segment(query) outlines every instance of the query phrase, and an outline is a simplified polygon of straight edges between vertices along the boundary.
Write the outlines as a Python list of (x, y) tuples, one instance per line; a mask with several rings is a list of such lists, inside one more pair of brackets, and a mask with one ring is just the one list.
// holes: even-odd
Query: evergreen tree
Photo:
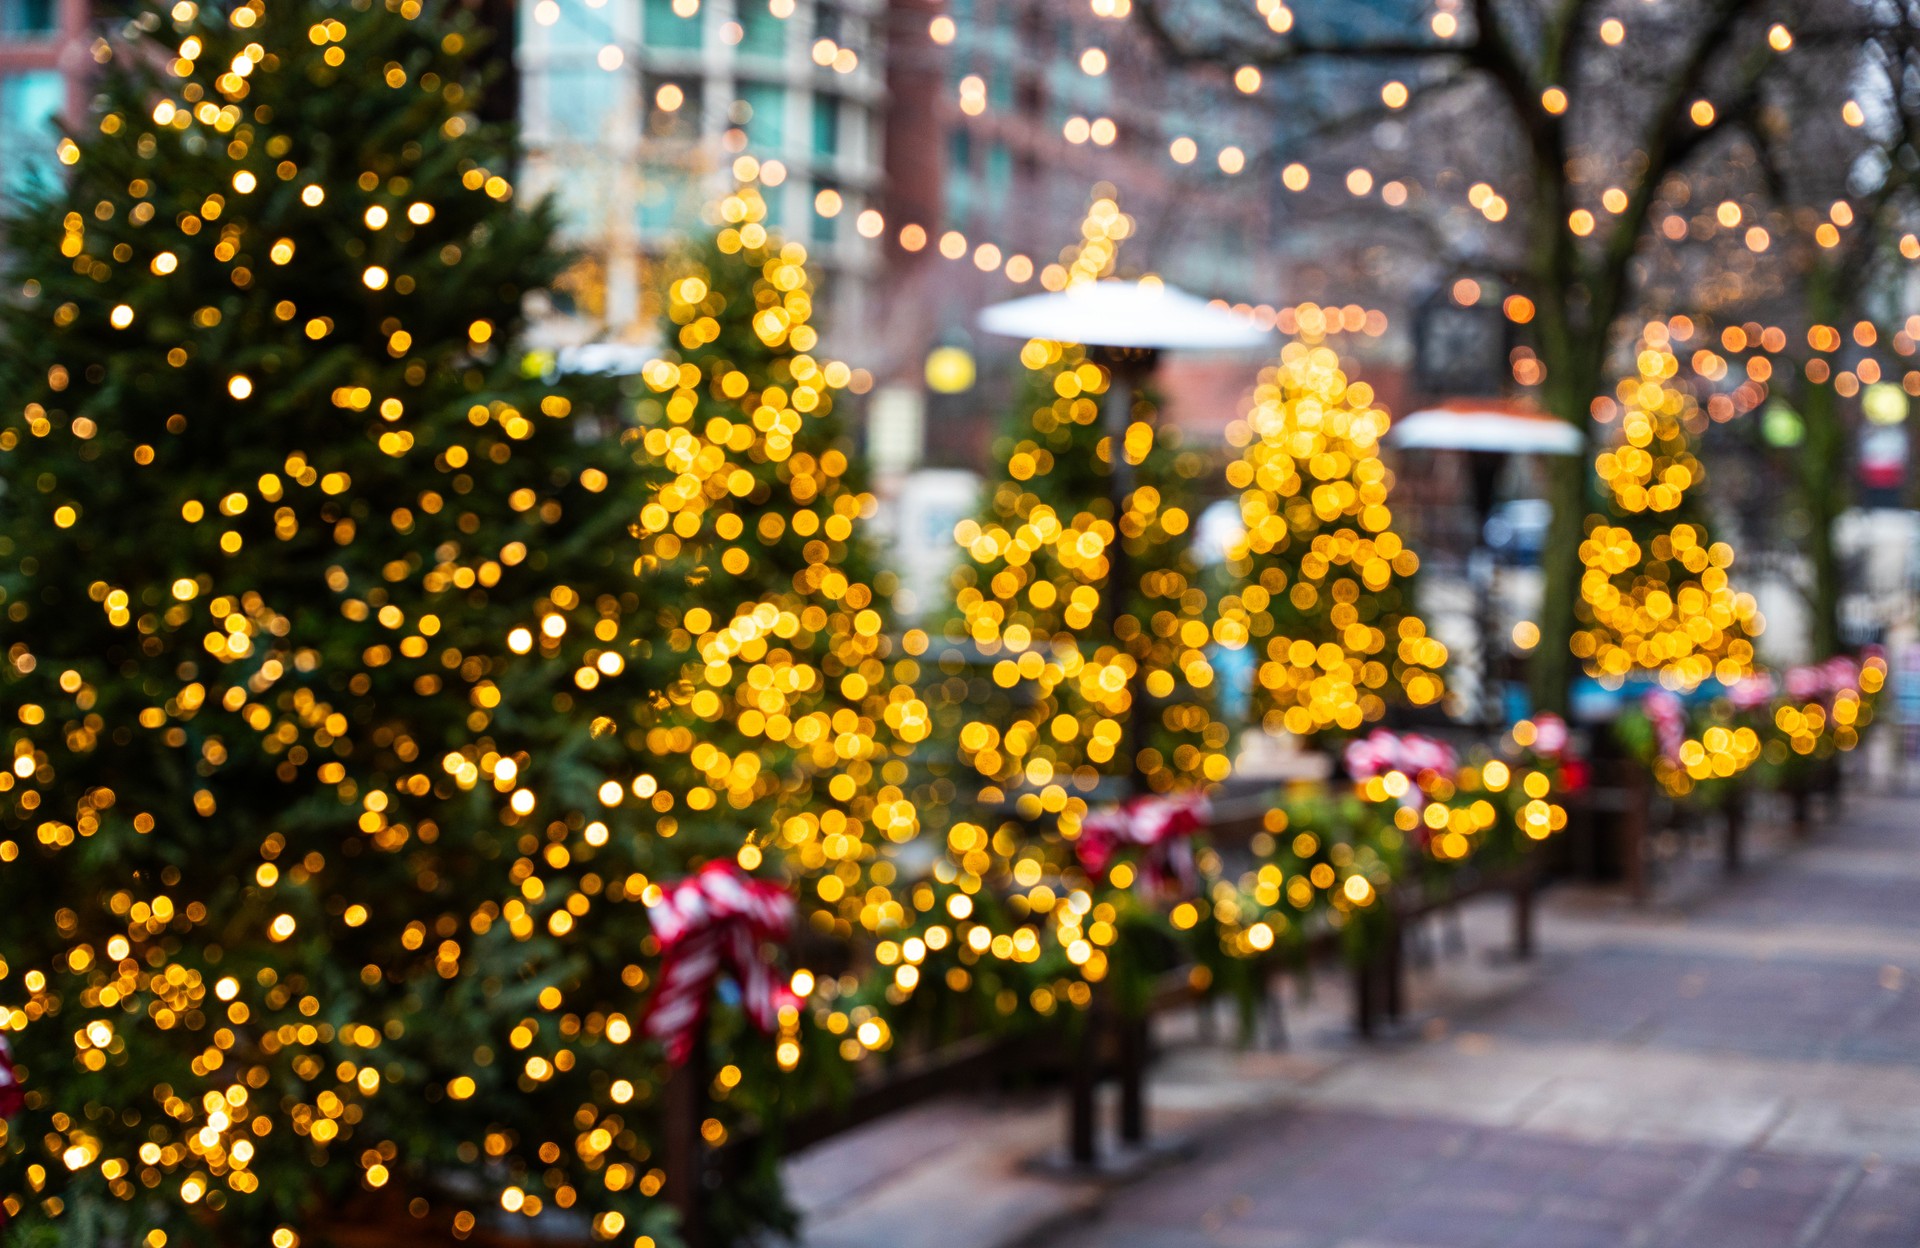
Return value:
[[(997, 445), (1008, 475), (991, 489), (981, 517), (959, 527), (970, 558), (955, 574), (957, 617), (945, 632), (950, 640), (970, 639), (990, 660), (994, 687), (1008, 691), (961, 729), (960, 748), (987, 787), (1000, 793), (1029, 790), (1047, 812), (1081, 807), (1103, 777), (1128, 778), (1136, 769), (1153, 792), (1205, 785), (1225, 778), (1227, 729), (1213, 718), (1207, 599), (1189, 537), (1204, 457), (1179, 449), (1178, 434), (1153, 424), (1151, 399), (1140, 399), (1120, 451), (1135, 468), (1135, 487), (1116, 528), (1107, 499), (1112, 450), (1099, 411), (1113, 377), (1076, 345), (1035, 341), (1021, 350), (1028, 374), (1012, 432)], [(1116, 540), (1126, 544), (1131, 583), (1110, 585), (1108, 550)], [(1136, 720), (1147, 728), (1140, 740), (1130, 740)], [(1135, 701), (1145, 702), (1150, 712), (1136, 718)]]
[(1572, 649), (1588, 674), (1616, 687), (1634, 677), (1656, 679), (1660, 687), (1640, 709), (1623, 716), (1615, 728), (1670, 793), (1710, 801), (1724, 796), (1722, 782), (1758, 761), (1762, 743), (1752, 727), (1734, 723), (1731, 709), (1717, 704), (1686, 710), (1676, 697), (1714, 679), (1730, 687), (1754, 673), (1754, 640), (1765, 626), (1752, 595), (1733, 590), (1728, 570), (1735, 559), (1731, 544), (1711, 539), (1699, 490), (1705, 471), (1690, 449), (1689, 432), (1703, 432), (1706, 422), (1691, 393), (1676, 381), (1679, 366), (1665, 324), (1650, 323), (1636, 355), (1636, 377), (1623, 380), (1617, 390), (1621, 444), (1596, 456), (1595, 467), (1606, 494), (1607, 514), (1589, 516), (1579, 555), (1583, 568)]
[[(1006, 474), (988, 489), (979, 517), (962, 523), (955, 534), (969, 556), (954, 573), (955, 604), (934, 642), (939, 669), (930, 699), (957, 774), (934, 781), (959, 798), (938, 810), (949, 858), (934, 864), (929, 900), (952, 888), (942, 907), (966, 929), (945, 982), (989, 994), (1000, 1014), (1012, 1013), (1024, 997), (1043, 1015), (1063, 1002), (1085, 1007), (1094, 983), (1123, 963), (1129, 988), (1139, 988), (1150, 959), (1112, 956), (1124, 928), (1160, 923), (1130, 889), (1137, 866), (1082, 858), (1077, 845), (1088, 813), (1134, 796), (1199, 792), (1227, 776), (1229, 728), (1214, 716), (1209, 603), (1190, 535), (1205, 457), (1180, 448), (1177, 431), (1157, 427), (1153, 397), (1135, 393), (1130, 420), (1116, 446), (1103, 414), (1113, 385), (1131, 382), (1075, 344), (1035, 340), (1022, 346), (1023, 383), (1005, 435), (994, 447)], [(1113, 271), (1117, 247), (1132, 223), (1103, 195), (1084, 221), (1068, 284), (1100, 280)], [(1110, 497), (1116, 460), (1123, 457), (1133, 476), (1118, 516)], [(934, 909), (925, 944), (941, 950), (946, 916)]]
[(1608, 514), (1590, 516), (1579, 556), (1584, 568), (1572, 647), (1588, 674), (1616, 684), (1637, 673), (1655, 676), (1668, 688), (1689, 692), (1713, 677), (1730, 686), (1753, 671), (1754, 639), (1765, 627), (1752, 596), (1733, 590), (1728, 571), (1735, 557), (1731, 545), (1711, 539), (1698, 491), (1705, 478), (1704, 469), (1689, 447), (1689, 428), (1704, 429), (1704, 419), (1690, 393), (1675, 381), (1679, 366), (1664, 325), (1653, 323), (1636, 354), (1637, 375), (1618, 387), (1622, 445), (1599, 453), (1594, 464), (1606, 494)]
[(15, 1243), (179, 1245), (326, 1242), (333, 1224), (396, 1216), (433, 1238), (558, 1209), (611, 1235), (666, 1232), (648, 1110), (662, 1067), (634, 1048), (642, 991), (654, 973), (641, 904), (655, 876), (686, 865), (640, 802), (617, 802), (682, 662), (659, 619), (681, 588), (670, 569), (636, 583), (628, 529), (662, 483), (583, 390), (529, 379), (514, 348), (523, 295), (558, 271), (547, 213), (512, 211), (505, 137), (475, 122), (474, 28), (458, 11), (412, 0), (252, 0), (224, 10), (184, 3), (143, 14), (100, 81), (102, 107), (61, 147), (69, 178), (9, 221), (0, 453), (0, 592), (7, 621), (0, 681), (9, 767), (0, 781), (0, 1020), (19, 1059), (26, 1104), (0, 1147), (0, 1195)]
[(1407, 580), (1418, 568), (1418, 558), (1393, 529), (1388, 499), (1393, 480), (1378, 451), (1389, 422), (1366, 383), (1348, 380), (1333, 350), (1310, 340), (1288, 343), (1277, 367), (1263, 371), (1248, 418), (1229, 427), (1229, 441), (1246, 449), (1227, 469), (1228, 484), (1239, 490), (1246, 545), (1230, 550), (1226, 570), (1239, 592), (1222, 596), (1220, 630), (1225, 644), (1261, 647), (1253, 688), (1253, 708), (1267, 730), (1307, 736), (1350, 733), (1383, 716), (1390, 696), (1418, 705), (1434, 703), (1444, 692), (1439, 673), (1447, 652), (1412, 612)]
[(689, 589), (668, 620), (670, 650), (687, 666), (643, 742), (656, 811), (662, 836), (681, 836), (687, 854), (735, 856), (750, 870), (780, 855), (809, 880), (814, 926), (824, 932), (885, 931), (905, 921), (887, 849), (917, 833), (915, 807), (906, 795), (907, 757), (929, 729), (926, 708), (915, 693), (918, 665), (891, 633), (884, 609), (893, 588), (861, 528), (876, 502), (854, 479), (853, 447), (835, 408), (854, 376), (845, 363), (817, 358), (805, 248), (769, 234), (762, 195), (748, 184), (721, 202), (719, 227), (675, 267), (667, 286), (665, 333), (679, 348), (644, 371), (653, 396), (641, 404), (642, 445), (673, 478), (641, 513), (638, 530), (648, 569), (679, 568)]

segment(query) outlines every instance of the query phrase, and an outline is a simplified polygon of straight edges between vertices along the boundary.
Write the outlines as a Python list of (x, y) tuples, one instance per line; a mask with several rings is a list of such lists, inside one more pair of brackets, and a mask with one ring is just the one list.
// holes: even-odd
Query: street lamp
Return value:
[[(1120, 523), (1135, 488), (1135, 473), (1124, 452), (1125, 435), (1134, 418), (1135, 400), (1165, 350), (1215, 350), (1259, 347), (1267, 342), (1271, 330), (1154, 279), (1136, 282), (1114, 280), (1082, 282), (1058, 292), (1021, 298), (986, 309), (979, 318), (980, 329), (999, 336), (1078, 344), (1110, 374), (1101, 417), (1109, 448), (1108, 496), (1115, 537), (1107, 552), (1106, 599), (1108, 632), (1117, 642), (1136, 587)], [(1120, 1019), (1120, 1138), (1130, 1146), (1145, 1144), (1144, 1070), (1148, 1040), (1145, 1015)], [(1092, 1023), (1082, 1029), (1081, 1049), (1071, 1067), (1069, 1159), (1077, 1167), (1095, 1163), (1094, 1096), (1096, 1056)], [(1126, 797), (1139, 796), (1148, 790), (1138, 762), (1147, 724), (1144, 678), (1130, 697), (1122, 757), (1127, 758)]]
[[(1384, 440), (1402, 450), (1446, 450), (1467, 454), (1475, 521), (1473, 554), (1469, 556), (1468, 577), (1475, 590), (1475, 625), (1480, 649), (1480, 714), (1486, 723), (1497, 726), (1500, 709), (1494, 686), (1494, 657), (1500, 645), (1493, 620), (1497, 564), (1486, 537), (1499, 476), (1513, 455), (1573, 456), (1585, 451), (1585, 438), (1579, 427), (1523, 404), (1498, 400), (1455, 400), (1412, 413), (1394, 424)], [(1475, 555), (1485, 555), (1476, 571)]]
[[(1088, 349), (1090, 359), (1108, 369), (1111, 377), (1101, 413), (1109, 447), (1108, 495), (1116, 537), (1109, 550), (1106, 594), (1109, 629), (1116, 637), (1131, 596), (1131, 565), (1118, 525), (1133, 489), (1135, 475), (1121, 448), (1133, 415), (1135, 397), (1151, 375), (1162, 351), (1245, 349), (1265, 345), (1272, 331), (1192, 294), (1150, 278), (1137, 282), (1110, 280), (1080, 283), (1061, 291), (1020, 298), (985, 309), (978, 318), (980, 329), (999, 336), (1078, 344)], [(1136, 694), (1130, 702), (1126, 758), (1137, 759), (1145, 720), (1145, 700)], [(1144, 778), (1135, 763), (1128, 766), (1128, 797), (1145, 792)]]

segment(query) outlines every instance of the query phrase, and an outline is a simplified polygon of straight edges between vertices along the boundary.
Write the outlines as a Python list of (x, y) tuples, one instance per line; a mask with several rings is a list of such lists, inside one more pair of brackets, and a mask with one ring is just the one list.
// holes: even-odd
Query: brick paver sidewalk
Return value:
[(1600, 923), (1563, 904), (1548, 921), (1545, 962), (1534, 981), (1492, 1001), (1432, 1014), (1423, 1040), (1337, 1064), (1302, 1087), (1292, 1112), (1250, 1114), (1204, 1133), (1198, 1158), (1112, 1193), (1095, 1219), (1049, 1241), (1060, 1248), (1912, 1248), (1920, 1244), (1920, 1004), (1912, 985), (1920, 966), (1920, 800), (1860, 799), (1812, 845), (1765, 864), (1681, 911)]
[(1470, 955), (1416, 976), (1408, 1035), (1369, 1046), (1350, 1039), (1340, 981), (1323, 981), (1310, 1008), (1296, 1009), (1285, 1051), (1179, 1043), (1154, 1073), (1154, 1132), (1195, 1142), (1193, 1158), (1117, 1185), (1068, 1181), (1031, 1163), (1060, 1140), (1059, 1101), (1050, 1095), (930, 1104), (826, 1145), (789, 1167), (807, 1214), (806, 1248), (1579, 1248), (1920, 1248), (1920, 805), (1920, 799), (1860, 798), (1808, 844), (1769, 857), (1736, 881), (1705, 880), (1690, 902), (1630, 910), (1612, 892), (1552, 889), (1543, 908), (1539, 960), (1518, 966), (1491, 955), (1505, 936), (1505, 913), (1495, 904), (1467, 912)]

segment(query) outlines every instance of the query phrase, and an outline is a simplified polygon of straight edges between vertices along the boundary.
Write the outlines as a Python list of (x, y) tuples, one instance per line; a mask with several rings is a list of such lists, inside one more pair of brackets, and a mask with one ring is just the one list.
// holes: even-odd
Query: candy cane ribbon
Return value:
[(787, 941), (794, 925), (796, 908), (792, 897), (784, 887), (749, 877), (729, 859), (709, 863), (693, 875), (663, 887), (659, 901), (649, 906), (649, 916), (664, 959), (660, 978), (643, 1023), (645, 1034), (664, 1041), (669, 1060), (678, 1065), (690, 1056), (718, 979), (725, 973), (738, 983), (746, 1016), (764, 1033), (776, 1030), (781, 1009), (796, 1002), (774, 966), (762, 953), (763, 945)]
[(1083, 868), (1094, 878), (1104, 875), (1114, 856), (1124, 847), (1137, 846), (1147, 850), (1141, 861), (1143, 878), (1156, 887), (1189, 883), (1193, 876), (1192, 850), (1185, 840), (1204, 827), (1211, 813), (1209, 802), (1201, 795), (1191, 793), (1175, 795), (1148, 795), (1132, 799), (1124, 805), (1091, 813), (1082, 820), (1080, 835), (1073, 845)]

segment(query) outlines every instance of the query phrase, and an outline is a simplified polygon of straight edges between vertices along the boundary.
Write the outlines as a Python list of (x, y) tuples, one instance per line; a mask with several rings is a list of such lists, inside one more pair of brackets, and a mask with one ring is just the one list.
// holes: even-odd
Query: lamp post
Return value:
[[(1114, 280), (1085, 282), (1054, 293), (1026, 297), (986, 309), (979, 318), (980, 329), (999, 336), (1080, 344), (1110, 375), (1101, 415), (1108, 448), (1107, 494), (1115, 537), (1106, 552), (1105, 602), (1108, 633), (1118, 643), (1137, 585), (1120, 523), (1135, 488), (1135, 472), (1124, 451), (1125, 435), (1134, 418), (1135, 402), (1165, 351), (1249, 348), (1264, 345), (1270, 331), (1185, 292), (1150, 279), (1139, 283)], [(1118, 1030), (1121, 1089), (1119, 1135), (1125, 1144), (1138, 1147), (1145, 1139), (1144, 1072), (1148, 1042), (1146, 1017), (1122, 1017)], [(1090, 1015), (1070, 1075), (1069, 1160), (1078, 1167), (1092, 1166), (1096, 1159), (1094, 1092), (1098, 1057)], [(1139, 762), (1148, 723), (1145, 681), (1140, 678), (1131, 693), (1123, 739), (1116, 753), (1125, 759), (1125, 797), (1139, 796), (1148, 790)]]
[[(1109, 550), (1105, 594), (1109, 632), (1116, 636), (1134, 590), (1130, 556), (1118, 526), (1135, 485), (1135, 473), (1122, 448), (1137, 398), (1165, 351), (1245, 349), (1265, 345), (1272, 332), (1179, 289), (1149, 279), (1141, 282), (1111, 280), (1082, 283), (1057, 292), (1021, 298), (985, 309), (977, 321), (982, 330), (1000, 336), (1078, 344), (1088, 349), (1091, 360), (1109, 370), (1110, 379), (1101, 414), (1109, 450), (1108, 498), (1116, 536)], [(1128, 797), (1142, 793), (1145, 782), (1136, 763), (1145, 721), (1145, 701), (1137, 692), (1130, 702), (1126, 745)]]
[[(1519, 403), (1496, 400), (1457, 400), (1412, 413), (1391, 427), (1385, 441), (1399, 449), (1456, 451), (1467, 454), (1474, 519), (1474, 551), (1469, 555), (1468, 575), (1475, 591), (1475, 626), (1480, 654), (1480, 716), (1487, 725), (1497, 727), (1502, 717), (1494, 682), (1494, 660), (1500, 644), (1494, 620), (1498, 556), (1487, 543), (1486, 532), (1494, 505), (1498, 477), (1513, 455), (1571, 456), (1583, 453), (1585, 442), (1580, 430), (1562, 420)], [(1483, 556), (1484, 575), (1474, 573), (1474, 555)]]

